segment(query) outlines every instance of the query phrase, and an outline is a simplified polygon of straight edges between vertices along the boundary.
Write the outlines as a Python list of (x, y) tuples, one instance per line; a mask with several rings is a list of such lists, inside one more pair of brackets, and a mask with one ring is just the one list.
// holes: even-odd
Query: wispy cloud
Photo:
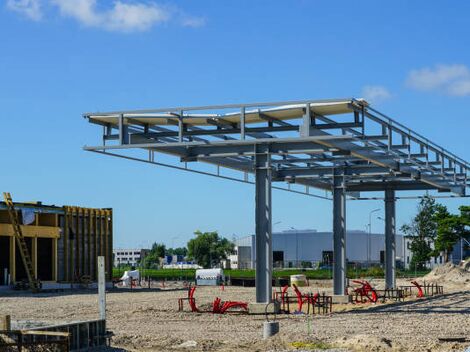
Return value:
[(111, 2), (92, 0), (7, 0), (7, 8), (16, 12), (20, 12), (29, 17), (36, 20), (42, 18), (41, 5), (48, 4), (51, 11), (57, 10), (62, 17), (72, 19), (84, 26), (119, 32), (139, 32), (146, 31), (157, 25), (172, 21), (179, 25), (187, 27), (202, 27), (205, 23), (205, 19), (201, 17), (189, 16), (182, 11), (175, 7), (165, 6), (160, 5), (153, 1), (140, 1), (118, 0)]
[(7, 9), (11, 10), (15, 12), (19, 13), (24, 16), (35, 21), (39, 21), (42, 17), (42, 12), (40, 0), (7, 0), (6, 5)]
[(387, 100), (391, 98), (393, 96), (392, 95), (386, 87), (377, 85), (368, 85), (363, 87), (362, 91), (362, 95), (368, 102), (375, 103), (379, 103)]
[(206, 22), (205, 18), (201, 17), (195, 17), (184, 15), (183, 15), (180, 22), (181, 22), (182, 25), (186, 27), (193, 27), (195, 28), (204, 26), (206, 23)]
[(168, 21), (170, 17), (170, 12), (154, 3), (126, 3), (119, 1), (114, 2), (111, 8), (104, 10), (98, 10), (96, 0), (51, 0), (52, 4), (56, 5), (63, 16), (73, 18), (83, 25), (87, 26), (100, 28), (111, 31), (120, 31), (124, 32), (143, 31), (150, 29), (153, 26)]
[(421, 91), (435, 91), (454, 96), (465, 96), (470, 95), (470, 70), (466, 65), (460, 64), (453, 64), (449, 65), (438, 65), (410, 71), (406, 81), (407, 85), (411, 88)]

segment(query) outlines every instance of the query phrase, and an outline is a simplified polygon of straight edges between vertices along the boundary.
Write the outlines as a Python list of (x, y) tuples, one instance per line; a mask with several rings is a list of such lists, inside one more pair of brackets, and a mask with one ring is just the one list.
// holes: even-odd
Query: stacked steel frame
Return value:
[[(86, 146), (85, 150), (147, 163), (255, 184), (256, 192), (255, 202), (257, 270), (256, 281), (256, 301), (260, 303), (271, 301), (272, 254), (271, 239), (271, 191), (273, 182), (286, 182), (288, 186), (281, 189), (333, 200), (334, 266), (334, 294), (344, 296), (346, 285), (345, 229), (346, 219), (346, 199), (368, 199), (361, 196), (360, 192), (384, 192), (385, 205), (386, 277), (387, 288), (395, 288), (395, 215), (396, 191), (420, 191), (435, 190), (459, 197), (465, 196), (470, 166), (466, 161), (371, 107), (366, 101), (347, 97), (346, 99), (314, 100), (193, 107), (183, 107), (143, 110), (85, 113), (84, 117), (94, 124), (103, 126), (102, 145)], [(215, 165), (216, 172), (188, 167), (188, 163), (197, 161)], [(176, 156), (184, 165), (170, 164), (162, 154)], [(223, 168), (240, 171), (240, 177), (222, 173)], [(330, 192), (330, 195), (312, 193), (312, 188)], [(295, 188), (291, 185), (301, 185), (303, 189)]]

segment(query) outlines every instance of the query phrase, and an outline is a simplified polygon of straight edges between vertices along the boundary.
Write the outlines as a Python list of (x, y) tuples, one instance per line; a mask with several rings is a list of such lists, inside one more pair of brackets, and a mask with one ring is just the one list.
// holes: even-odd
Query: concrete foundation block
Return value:
[(346, 304), (350, 303), (351, 300), (349, 295), (333, 295), (332, 298), (332, 303), (335, 304)]
[(248, 308), (249, 314), (278, 314), (280, 311), (280, 305), (278, 301), (275, 301), (268, 304), (269, 303), (249, 303)]

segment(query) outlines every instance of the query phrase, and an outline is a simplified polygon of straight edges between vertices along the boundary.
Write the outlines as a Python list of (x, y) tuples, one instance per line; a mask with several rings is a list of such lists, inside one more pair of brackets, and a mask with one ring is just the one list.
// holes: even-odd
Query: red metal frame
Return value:
[(422, 286), (416, 281), (411, 281), (411, 285), (412, 283), (418, 290), (417, 298), (421, 298), (425, 296), (423, 290), (422, 291)]
[(194, 295), (197, 286), (190, 287), (188, 289), (188, 298), (179, 298), (178, 302), (179, 304), (179, 310), (182, 311), (183, 309), (183, 301), (187, 299), (192, 312), (199, 313), (204, 313), (225, 314), (229, 310), (235, 308), (240, 308), (246, 311), (248, 310), (248, 303), (239, 301), (223, 301), (218, 297), (215, 298), (212, 304), (212, 310), (208, 311), (202, 311), (197, 307)]
[(308, 302), (313, 306), (314, 306), (318, 299), (319, 295), (319, 293), (317, 293), (313, 296), (309, 294), (302, 294), (298, 288), (295, 284), (291, 284), (297, 297), (298, 309), (297, 311), (300, 312), (302, 311), (303, 304), (307, 302)]
[[(375, 290), (367, 280), (354, 280), (351, 282), (356, 283), (361, 285), (361, 287), (355, 288), (354, 291), (356, 294), (356, 303), (364, 303), (364, 299), (365, 297), (368, 301), (372, 303), (376, 303), (378, 299), (378, 296), (376, 291)], [(362, 299), (358, 300), (357, 296), (358, 298), (359, 295)]]

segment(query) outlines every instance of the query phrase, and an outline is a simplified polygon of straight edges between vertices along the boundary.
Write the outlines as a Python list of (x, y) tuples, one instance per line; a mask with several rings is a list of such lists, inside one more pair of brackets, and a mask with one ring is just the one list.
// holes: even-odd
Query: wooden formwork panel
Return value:
[(76, 207), (64, 207), (63, 224), (63, 235), (58, 245), (59, 250), (59, 263), (63, 263), (64, 269), (60, 272), (64, 273), (61, 277), (62, 281), (71, 282), (78, 282), (89, 279), (93, 281), (97, 280), (97, 269), (96, 260), (97, 256), (105, 256), (106, 260), (107, 281), (112, 279), (112, 209), (95, 209)]

